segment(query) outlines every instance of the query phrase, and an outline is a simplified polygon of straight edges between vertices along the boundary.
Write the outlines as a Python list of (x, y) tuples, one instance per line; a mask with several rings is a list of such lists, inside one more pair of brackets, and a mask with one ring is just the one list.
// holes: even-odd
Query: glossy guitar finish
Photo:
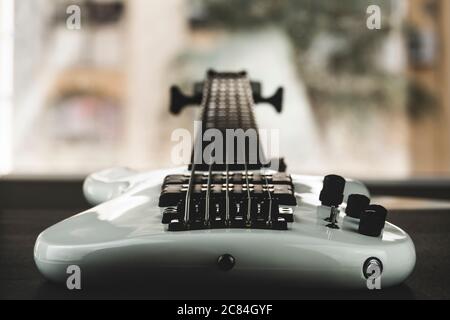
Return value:
[[(415, 250), (412, 240), (403, 230), (387, 222), (380, 237), (371, 237), (358, 234), (358, 221), (345, 215), (343, 211), (348, 194), (368, 194), (367, 188), (357, 181), (347, 181), (344, 193), (344, 202), (340, 209), (338, 220), (339, 229), (328, 228), (324, 218), (329, 216), (330, 208), (320, 205), (319, 194), (322, 187), (322, 177), (293, 175), (292, 179), (296, 190), (297, 206), (293, 207), (294, 219), (286, 231), (250, 229), (215, 229), (175, 232), (167, 231), (167, 226), (161, 223), (162, 211), (157, 205), (163, 179), (169, 174), (188, 173), (185, 169), (175, 169), (142, 173), (123, 168), (115, 168), (93, 174), (87, 178), (84, 184), (85, 196), (95, 207), (52, 226), (40, 234), (36, 242), (34, 253), (36, 263), (41, 273), (49, 279), (63, 284), (67, 278), (66, 268), (70, 265), (79, 265), (84, 276), (107, 274), (113, 265), (125, 270), (138, 262), (151, 278), (169, 277), (173, 273), (196, 277), (200, 274), (229, 278), (262, 278), (268, 281), (284, 281), (301, 286), (350, 288), (368, 288), (363, 272), (363, 266), (367, 259), (374, 257), (380, 260), (383, 266), (381, 280), (382, 288), (398, 284), (405, 280), (415, 266)], [(218, 258), (225, 254), (233, 255), (236, 265), (226, 273), (217, 266)], [(283, 210), (290, 210), (285, 205)]]
[[(43, 275), (49, 279), (58, 282), (66, 282), (68, 265), (77, 265), (82, 269), (83, 279), (116, 279), (118, 275), (124, 280), (135, 277), (149, 279), (148, 284), (161, 280), (166, 281), (178, 277), (191, 280), (195, 283), (222, 280), (228, 283), (252, 280), (312, 287), (367, 288), (369, 279), (381, 272), (381, 288), (399, 284), (408, 277), (415, 265), (415, 248), (410, 238), (404, 231), (389, 223), (385, 223), (387, 212), (382, 206), (369, 205), (368, 190), (361, 184), (332, 174), (323, 178), (285, 174), (285, 165), (277, 166), (279, 171), (269, 171), (263, 153), (252, 108), (255, 102), (270, 102), (281, 112), (282, 88), (272, 98), (262, 98), (260, 84), (250, 81), (245, 72), (234, 73), (209, 71), (204, 82), (196, 85), (193, 97), (184, 96), (177, 88), (172, 88), (171, 112), (178, 113), (185, 105), (196, 103), (203, 106), (201, 131), (197, 133), (190, 171), (179, 169), (139, 173), (123, 168), (111, 169), (90, 175), (84, 183), (84, 195), (95, 207), (59, 223), (42, 232), (37, 239), (34, 252), (36, 264)], [(211, 129), (226, 139), (225, 143), (205, 158), (206, 145), (200, 138)], [(254, 140), (226, 134), (231, 130), (254, 133)], [(347, 198), (349, 206), (344, 214)], [(235, 139), (243, 142), (235, 145)]]

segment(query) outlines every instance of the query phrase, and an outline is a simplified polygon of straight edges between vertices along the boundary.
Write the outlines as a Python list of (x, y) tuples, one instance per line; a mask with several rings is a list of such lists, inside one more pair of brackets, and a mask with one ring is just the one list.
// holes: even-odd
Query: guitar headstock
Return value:
[[(179, 114), (185, 107), (190, 106), (197, 106), (201, 104), (203, 94), (204, 82), (198, 82), (194, 84), (193, 93), (190, 95), (183, 93), (181, 89), (177, 86), (172, 86), (170, 89), (170, 107), (169, 109), (172, 114)], [(262, 83), (255, 81), (251, 81), (250, 84), (251, 84), (253, 99), (255, 104), (266, 103), (272, 105), (279, 114), (282, 110), (284, 89), (281, 87), (277, 88), (275, 92), (269, 96), (262, 96)]]

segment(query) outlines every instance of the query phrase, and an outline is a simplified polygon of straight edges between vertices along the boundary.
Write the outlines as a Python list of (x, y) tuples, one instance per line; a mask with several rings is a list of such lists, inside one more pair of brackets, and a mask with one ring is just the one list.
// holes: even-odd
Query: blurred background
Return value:
[[(197, 119), (198, 109), (190, 108), (177, 117), (168, 113), (168, 89), (171, 84), (179, 84), (189, 93), (194, 81), (201, 80), (209, 67), (219, 70), (247, 70), (252, 78), (262, 82), (264, 94), (271, 94), (279, 84), (285, 87), (284, 111), (280, 115), (267, 105), (256, 106), (256, 114), (259, 128), (280, 128), (281, 150), (291, 173), (314, 174), (337, 173), (352, 177), (386, 179), (407, 179), (420, 176), (450, 176), (450, 1), (446, 0), (209, 0), (177, 0), (159, 1), (137, 0), (0, 0), (0, 174), (49, 175), (83, 175), (109, 166), (123, 165), (139, 169), (171, 168), (171, 133), (176, 127), (192, 130), (193, 120)], [(376, 4), (381, 10), (381, 30), (371, 30), (366, 26), (368, 6)], [(73, 4), (80, 8), (80, 28), (68, 28), (67, 20), (71, 15), (67, 10)]]

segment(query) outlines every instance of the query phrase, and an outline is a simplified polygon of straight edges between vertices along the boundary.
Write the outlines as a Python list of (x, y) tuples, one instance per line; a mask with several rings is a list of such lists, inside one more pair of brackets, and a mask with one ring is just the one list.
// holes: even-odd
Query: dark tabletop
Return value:
[(450, 209), (442, 209), (422, 210), (399, 210), (390, 212), (389, 221), (406, 230), (412, 238), (416, 246), (417, 262), (414, 272), (402, 286), (374, 292), (342, 292), (323, 290), (302, 290), (295, 288), (279, 288), (268, 290), (264, 286), (252, 289), (235, 287), (204, 291), (203, 289), (183, 286), (179, 288), (162, 288), (154, 289), (151, 284), (142, 283), (139, 287), (118, 288), (111, 285), (101, 288), (74, 292), (47, 282), (38, 272), (33, 262), (33, 245), (38, 234), (47, 227), (77, 212), (77, 210), (6, 210), (0, 211), (0, 299), (37, 299), (100, 298), (168, 298), (188, 299), (197, 298), (263, 299), (332, 298), (405, 299), (450, 299)]

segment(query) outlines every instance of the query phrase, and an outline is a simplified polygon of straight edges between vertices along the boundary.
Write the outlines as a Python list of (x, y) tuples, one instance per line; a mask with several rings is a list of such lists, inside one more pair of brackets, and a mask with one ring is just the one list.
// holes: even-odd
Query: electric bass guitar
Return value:
[[(409, 235), (396, 226), (386, 221), (387, 209), (371, 202), (368, 190), (362, 183), (335, 175), (322, 177), (287, 174), (284, 161), (269, 162), (264, 155), (253, 112), (254, 104), (263, 102), (272, 104), (281, 112), (282, 88), (269, 98), (262, 97), (260, 83), (250, 81), (245, 72), (221, 72), (209, 71), (205, 80), (196, 84), (192, 96), (185, 95), (176, 87), (171, 88), (171, 113), (179, 113), (186, 105), (200, 105), (202, 126), (197, 135), (190, 163), (188, 167), (140, 173), (126, 168), (114, 168), (95, 173), (86, 178), (83, 189), (86, 198), (94, 207), (48, 228), (39, 235), (35, 243), (34, 256), (38, 269), (47, 279), (60, 283), (66, 283), (69, 266), (79, 266), (84, 279), (120, 277), (126, 279), (138, 274), (154, 280), (186, 278), (198, 283), (218, 279), (228, 282), (253, 280), (274, 283), (288, 282), (298, 287), (324, 287), (362, 289), (383, 288), (399, 284), (407, 278), (414, 268), (416, 259), (414, 245)], [(223, 143), (211, 151), (209, 144), (199, 138), (209, 132), (223, 135)], [(237, 132), (244, 132), (243, 139)]]

